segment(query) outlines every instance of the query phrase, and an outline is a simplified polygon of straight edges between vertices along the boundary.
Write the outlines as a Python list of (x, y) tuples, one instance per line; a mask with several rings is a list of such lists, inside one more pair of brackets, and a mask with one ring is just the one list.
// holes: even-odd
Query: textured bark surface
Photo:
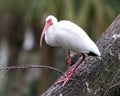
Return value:
[[(41, 95), (44, 96), (120, 96), (120, 84), (119, 86), (120, 80), (120, 15), (119, 15), (110, 26), (102, 35), (97, 42), (97, 45), (100, 50), (102, 57), (101, 58), (95, 57), (87, 57), (84, 63), (82, 63), (79, 67), (77, 71), (78, 72), (78, 76), (73, 76), (73, 80), (68, 82), (65, 86), (62, 86), (62, 84), (57, 85), (53, 84), (46, 92)], [(76, 63), (79, 62), (80, 59), (76, 61)], [(63, 77), (61, 76), (58, 80), (59, 80)]]

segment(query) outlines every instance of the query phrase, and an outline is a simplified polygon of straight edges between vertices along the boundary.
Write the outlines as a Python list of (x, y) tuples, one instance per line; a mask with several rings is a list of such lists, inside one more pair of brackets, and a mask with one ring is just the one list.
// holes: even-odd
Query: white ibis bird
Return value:
[[(77, 25), (69, 21), (65, 20), (59, 21), (59, 23), (55, 16), (49, 15), (46, 19), (46, 23), (43, 30), (40, 40), (40, 45), (42, 48), (42, 41), (45, 34), (45, 40), (48, 45), (52, 46), (56, 46), (64, 48), (66, 50), (68, 50), (68, 63), (66, 76), (61, 80), (58, 82), (56, 83), (58, 84), (63, 82), (63, 86), (64, 85), (70, 80), (73, 73), (75, 73), (76, 70), (81, 63), (85, 60), (86, 54), (94, 56), (100, 56), (100, 53), (96, 45), (95, 44), (83, 30), (84, 29), (82, 29)], [(70, 69), (71, 59), (70, 55), (70, 51), (73, 51), (77, 53), (82, 53), (82, 58), (80, 62), (71, 70)]]

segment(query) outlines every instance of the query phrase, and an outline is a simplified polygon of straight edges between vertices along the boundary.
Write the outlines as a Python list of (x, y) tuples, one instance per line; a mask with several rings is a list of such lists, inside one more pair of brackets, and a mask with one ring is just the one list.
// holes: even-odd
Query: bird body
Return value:
[[(53, 16), (51, 15), (46, 18), (46, 22), (45, 26), (41, 35), (40, 42), (40, 46), (42, 46), (42, 41), (45, 34), (45, 40), (48, 45), (53, 46), (61, 47), (68, 51), (68, 60), (67, 75), (60, 81), (58, 83), (64, 82), (63, 86), (64, 85), (65, 85), (67, 81), (69, 81), (70, 80), (73, 73), (75, 73), (76, 70), (80, 64), (84, 61), (86, 56), (85, 55), (85, 54), (97, 56), (100, 56), (100, 53), (96, 45), (89, 37), (84, 31), (84, 30), (77, 25), (71, 22), (72, 21), (63, 20), (58, 22), (58, 20)], [(82, 53), (82, 58), (80, 62), (71, 70), (70, 69), (71, 62), (70, 51), (73, 51), (78, 53)]]
[(49, 27), (46, 33), (45, 34), (45, 40), (48, 45), (61, 47), (65, 49), (66, 50), (75, 51), (73, 52), (82, 53), (87, 53), (91, 52), (99, 56), (100, 56), (100, 53), (97, 47), (94, 43), (84, 31), (84, 30), (79, 27), (79, 26), (75, 24), (70, 21), (64, 20), (61, 21), (53, 23), (53, 25)]

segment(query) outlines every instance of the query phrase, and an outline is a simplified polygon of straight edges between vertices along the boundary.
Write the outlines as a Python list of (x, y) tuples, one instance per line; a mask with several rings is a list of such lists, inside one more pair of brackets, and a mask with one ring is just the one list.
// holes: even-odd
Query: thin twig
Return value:
[(39, 68), (50, 69), (58, 72), (62, 74), (64, 74), (62, 71), (56, 68), (50, 67), (51, 66), (39, 65), (22, 65), (20, 66), (9, 66), (1, 67), (0, 70), (9, 70), (22, 69), (35, 68)]
[(120, 86), (120, 83), (116, 84), (113, 84), (115, 85), (111, 86), (107, 89), (103, 95), (103, 96), (107, 96), (107, 95), (110, 90), (111, 89), (115, 87)]

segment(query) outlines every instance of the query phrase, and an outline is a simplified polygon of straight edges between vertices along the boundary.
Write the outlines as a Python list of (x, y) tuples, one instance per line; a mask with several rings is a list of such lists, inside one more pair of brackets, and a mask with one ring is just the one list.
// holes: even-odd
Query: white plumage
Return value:
[(91, 52), (99, 56), (100, 56), (100, 53), (96, 45), (95, 44), (83, 30), (84, 29), (82, 29), (77, 25), (69, 21), (65, 20), (59, 21), (59, 23), (55, 17), (50, 15), (50, 16), (47, 17), (46, 21), (47, 23), (47, 20), (52, 20), (51, 23), (52, 21), (52, 25), (49, 26), (45, 33), (45, 40), (48, 45), (55, 46), (59, 46), (65, 49), (65, 50), (74, 51), (78, 53), (87, 53)]
[[(96, 45), (89, 37), (84, 31), (83, 29), (82, 29), (77, 25), (69, 21), (65, 20), (59, 21), (58, 23), (58, 20), (53, 16), (51, 15), (46, 18), (46, 24), (43, 30), (40, 41), (40, 45), (42, 46), (42, 41), (45, 34), (45, 40), (48, 45), (61, 47), (65, 49), (65, 50), (72, 51), (79, 53), (82, 53), (83, 55), (83, 61), (85, 58), (84, 54), (86, 54), (92, 53), (92, 55), (100, 56), (100, 53)], [(69, 68), (70, 66), (70, 62), (68, 62), (67, 76), (61, 81), (59, 82), (64, 82), (64, 84), (66, 83), (76, 69), (80, 64), (80, 63), (76, 66), (77, 67), (73, 69), (73, 70), (72, 72)], [(69, 61), (71, 61), (69, 57), (68, 60)]]

